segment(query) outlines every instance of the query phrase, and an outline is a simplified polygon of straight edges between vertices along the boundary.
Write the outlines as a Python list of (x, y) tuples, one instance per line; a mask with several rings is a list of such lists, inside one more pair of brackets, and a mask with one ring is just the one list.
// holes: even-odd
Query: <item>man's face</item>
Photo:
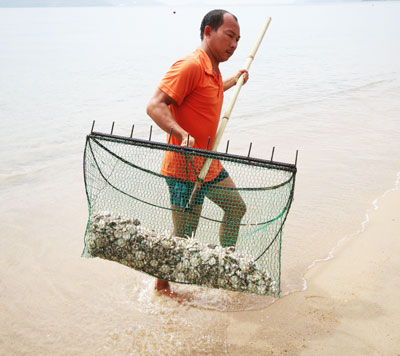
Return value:
[(211, 30), (207, 36), (208, 44), (215, 58), (219, 62), (223, 62), (228, 60), (232, 55), (236, 49), (240, 38), (240, 28), (238, 24), (234, 18), (231, 14), (225, 13), (224, 16), (224, 23), (215, 31)]

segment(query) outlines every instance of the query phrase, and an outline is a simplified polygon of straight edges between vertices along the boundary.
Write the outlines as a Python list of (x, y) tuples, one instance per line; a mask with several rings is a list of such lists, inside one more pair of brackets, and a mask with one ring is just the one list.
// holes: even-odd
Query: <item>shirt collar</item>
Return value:
[(212, 75), (218, 77), (220, 76), (220, 72), (218, 68), (218, 74), (217, 76), (213, 70), (213, 69), (211, 60), (206, 52), (199, 46), (196, 51), (198, 51), (200, 55), (200, 59), (204, 65), (205, 71), (207, 74)]

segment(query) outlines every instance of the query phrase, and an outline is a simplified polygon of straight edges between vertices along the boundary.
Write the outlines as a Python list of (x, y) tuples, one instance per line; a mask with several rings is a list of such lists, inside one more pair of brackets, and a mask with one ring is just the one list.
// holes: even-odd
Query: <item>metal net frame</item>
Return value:
[[(84, 154), (84, 178), (89, 210), (89, 216), (85, 236), (84, 257), (98, 257), (120, 263), (158, 278), (169, 281), (279, 297), (280, 288), (282, 230), (293, 200), (296, 172), (296, 165), (186, 147), (102, 133), (92, 132), (87, 136)], [(213, 160), (205, 180), (189, 204), (198, 173), (206, 158)], [(166, 160), (170, 163), (167, 172), (161, 170)]]

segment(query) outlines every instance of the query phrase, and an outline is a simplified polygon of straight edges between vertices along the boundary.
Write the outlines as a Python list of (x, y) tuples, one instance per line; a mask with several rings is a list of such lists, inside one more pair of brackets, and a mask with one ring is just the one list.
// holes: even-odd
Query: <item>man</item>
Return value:
[[(215, 139), (220, 117), (223, 100), (223, 92), (236, 84), (239, 78), (243, 74), (245, 83), (248, 79), (248, 72), (240, 69), (235, 76), (223, 81), (219, 69), (219, 63), (226, 61), (230, 58), (236, 49), (240, 38), (240, 29), (237, 18), (232, 14), (224, 10), (213, 10), (206, 14), (202, 21), (200, 30), (201, 44), (196, 51), (185, 58), (174, 63), (161, 82), (147, 107), (147, 113), (161, 129), (172, 134), (168, 139), (173, 145), (184, 145), (202, 149), (211, 148)], [(222, 189), (220, 187), (235, 187), (234, 183), (219, 161), (213, 160), (193, 207), (188, 212), (185, 209), (198, 174), (204, 162), (202, 157), (188, 157), (175, 152), (167, 151), (164, 157), (161, 172), (165, 176), (170, 192), (174, 232), (176, 236), (191, 236), (196, 232), (205, 195), (224, 210), (224, 216), (220, 229), (220, 241), (223, 246), (231, 246), (236, 243), (240, 222), (246, 211), (246, 206), (236, 190)], [(155, 288), (160, 293), (181, 300), (179, 296), (172, 292), (168, 282), (157, 278)]]

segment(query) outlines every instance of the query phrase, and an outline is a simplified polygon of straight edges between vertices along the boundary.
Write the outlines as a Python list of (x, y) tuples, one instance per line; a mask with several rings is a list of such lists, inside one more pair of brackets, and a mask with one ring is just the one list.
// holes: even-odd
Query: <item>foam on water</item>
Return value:
[[(323, 262), (329, 261), (330, 259), (334, 258), (336, 252), (348, 239), (353, 238), (358, 236), (364, 232), (369, 222), (370, 222), (369, 209), (366, 213), (363, 221), (361, 222), (360, 227), (357, 231), (349, 235), (342, 237), (337, 243), (335, 247), (330, 250), (325, 258), (317, 259), (312, 262), (306, 269), (309, 270), (316, 266), (318, 263)], [(385, 191), (381, 196), (376, 199), (372, 201), (372, 210), (379, 210), (379, 200), (385, 197), (389, 193), (399, 189), (400, 183), (400, 172), (398, 172), (395, 180), (394, 187), (390, 189)], [(304, 283), (302, 291), (307, 289), (307, 282), (304, 277)], [(287, 292), (285, 295), (289, 294), (291, 292)]]

